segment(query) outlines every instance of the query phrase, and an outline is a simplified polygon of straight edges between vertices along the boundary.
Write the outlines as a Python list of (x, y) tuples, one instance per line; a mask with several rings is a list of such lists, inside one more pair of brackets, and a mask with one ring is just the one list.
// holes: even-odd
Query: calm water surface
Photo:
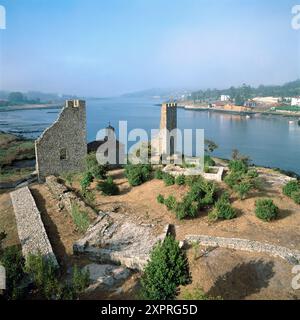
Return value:
[[(178, 125), (179, 129), (190, 128), (194, 129), (198, 128), (205, 129), (205, 137), (213, 140), (220, 146), (214, 153), (218, 157), (230, 158), (232, 149), (237, 148), (244, 154), (249, 155), (255, 164), (272, 167), (279, 167), (286, 170), (296, 171), (300, 175), (300, 127), (296, 121), (291, 125), (288, 118), (272, 116), (253, 116), (249, 119), (243, 116), (205, 111), (190, 111), (178, 109)], [(155, 105), (162, 102), (158, 100), (130, 98), (109, 98), (111, 99), (87, 100), (87, 117), (88, 141), (94, 140), (99, 129), (104, 128), (109, 122), (117, 129), (119, 120), (128, 120), (128, 129), (142, 128), (148, 131), (158, 128), (160, 119), (160, 107)], [(42, 110), (22, 110), (7, 112), (0, 112), (0, 130), (16, 132), (22, 131), (25, 136), (35, 138), (58, 117), (58, 110), (52, 109)]]

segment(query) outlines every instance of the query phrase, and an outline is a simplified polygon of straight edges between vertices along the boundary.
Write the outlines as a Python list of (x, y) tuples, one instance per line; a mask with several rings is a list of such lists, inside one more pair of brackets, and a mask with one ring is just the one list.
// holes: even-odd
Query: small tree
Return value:
[(131, 186), (136, 186), (140, 185), (149, 180), (150, 180), (151, 176), (151, 172), (152, 170), (151, 165), (143, 164), (136, 164), (138, 165), (131, 164), (127, 164), (125, 168), (125, 176), (127, 177), (128, 181)]
[(178, 293), (178, 287), (181, 285), (185, 285), (189, 283), (190, 279), (189, 269), (187, 259), (185, 255), (180, 248), (178, 242), (171, 236), (167, 236), (164, 242), (158, 244), (153, 250), (149, 261), (145, 269), (141, 279), (142, 291), (142, 298), (149, 300), (174, 300)]

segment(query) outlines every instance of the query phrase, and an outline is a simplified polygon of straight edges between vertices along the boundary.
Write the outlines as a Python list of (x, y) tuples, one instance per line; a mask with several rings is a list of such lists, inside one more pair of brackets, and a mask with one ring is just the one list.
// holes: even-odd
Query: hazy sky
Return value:
[(125, 0), (0, 0), (0, 5), (5, 5), (7, 17), (7, 30), (0, 30), (0, 89), (11, 90), (33, 90), (94, 96), (106, 96), (150, 88), (167, 87), (207, 88), (212, 87), (220, 88), (247, 83), (254, 85), (263, 84), (280, 84), (300, 77), (300, 32), (291, 28), (292, 8), (295, 4), (300, 4), (300, 0)]

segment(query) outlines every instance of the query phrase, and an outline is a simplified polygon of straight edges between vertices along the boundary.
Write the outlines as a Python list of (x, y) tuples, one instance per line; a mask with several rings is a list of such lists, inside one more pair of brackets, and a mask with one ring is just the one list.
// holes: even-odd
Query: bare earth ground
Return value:
[[(104, 196), (95, 190), (95, 183), (91, 184), (96, 196), (96, 206), (98, 210), (109, 211), (125, 212), (141, 222), (155, 224), (159, 229), (166, 224), (170, 223), (176, 225), (176, 235), (179, 240), (190, 234), (199, 234), (230, 237), (245, 238), (285, 246), (292, 249), (300, 249), (300, 207), (288, 198), (282, 195), (281, 188), (284, 182), (283, 176), (268, 169), (259, 169), (265, 181), (263, 190), (253, 193), (247, 200), (241, 201), (232, 194), (233, 206), (240, 211), (237, 218), (233, 220), (210, 223), (207, 218), (207, 212), (201, 212), (198, 217), (192, 220), (178, 221), (175, 216), (156, 200), (157, 195), (161, 193), (165, 196), (173, 195), (177, 198), (183, 197), (188, 188), (184, 186), (175, 186), (165, 187), (163, 182), (159, 180), (153, 180), (132, 189), (124, 177), (124, 173), (122, 169), (109, 172), (122, 191), (118, 196)], [(204, 291), (213, 296), (220, 296), (226, 299), (289, 299), (300, 298), (300, 292), (291, 289), (292, 267), (283, 260), (274, 258), (261, 254), (249, 253), (219, 248), (202, 254), (201, 248), (191, 248), (187, 251), (193, 282), (184, 289), (203, 287)], [(82, 236), (76, 231), (71, 217), (67, 212), (59, 211), (55, 200), (44, 185), (33, 185), (31, 189), (39, 207), (48, 234), (55, 253), (66, 271), (70, 265), (76, 263), (82, 265), (87, 263), (72, 256), (72, 243)], [(134, 274), (118, 287), (104, 293), (100, 291), (82, 298), (103, 299), (125, 299), (136, 298), (138, 274)], [(270, 223), (263, 222), (256, 218), (254, 213), (255, 201), (258, 197), (271, 197), (280, 209), (280, 215), (278, 220)], [(0, 195), (0, 229), (5, 229), (9, 234), (8, 242), (17, 242), (14, 217), (8, 193)], [(75, 182), (73, 187), (78, 188), (79, 184)], [(225, 184), (221, 183), (220, 188), (226, 188)]]

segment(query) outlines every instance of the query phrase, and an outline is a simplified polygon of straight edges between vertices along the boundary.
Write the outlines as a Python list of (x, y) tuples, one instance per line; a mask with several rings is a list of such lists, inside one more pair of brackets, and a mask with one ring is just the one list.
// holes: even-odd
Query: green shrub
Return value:
[(233, 186), (234, 191), (238, 193), (240, 199), (243, 200), (245, 199), (247, 195), (250, 191), (252, 188), (252, 184), (246, 181), (242, 181), (242, 182)]
[(175, 210), (177, 202), (175, 197), (174, 196), (170, 196), (164, 200), (164, 203), (168, 209), (169, 210)]
[(95, 151), (92, 153), (88, 154), (86, 158), (86, 171), (90, 172), (95, 179), (105, 179), (108, 169), (108, 165), (100, 165), (97, 160)]
[(291, 193), (291, 197), (294, 201), (296, 204), (300, 204), (300, 191), (295, 191)]
[(103, 194), (108, 196), (112, 195), (116, 195), (119, 194), (119, 188), (114, 182), (112, 177), (108, 177), (105, 181), (99, 182), (97, 185), (97, 190), (101, 191), (102, 193)]
[(229, 163), (229, 169), (233, 172), (239, 172), (243, 174), (247, 173), (248, 169), (248, 167), (246, 163), (242, 160), (231, 160)]
[(161, 169), (157, 169), (159, 170), (156, 170), (154, 175), (155, 179), (157, 179), (162, 180), (163, 178), (163, 173)]
[(258, 172), (256, 171), (258, 170), (252, 169), (247, 172), (247, 177), (251, 178), (252, 179), (258, 178), (259, 176)]
[(73, 269), (72, 276), (72, 287), (75, 294), (75, 295), (79, 295), (80, 293), (84, 291), (84, 289), (88, 287), (90, 283), (90, 275), (88, 270), (84, 272), (85, 271), (83, 271), (75, 265)]
[(157, 197), (157, 202), (161, 204), (164, 204), (165, 200), (163, 195), (159, 194)]
[(270, 221), (276, 219), (278, 215), (279, 210), (277, 206), (273, 203), (273, 200), (269, 199), (260, 199), (256, 201), (256, 206), (255, 213), (258, 218), (264, 221)]
[(43, 295), (47, 300), (54, 299), (60, 299), (62, 290), (61, 286), (57, 278), (58, 267), (54, 264), (53, 260), (45, 258), (40, 254), (36, 255), (31, 254), (27, 256), (26, 262), (25, 271), (30, 275), (34, 283), (37, 288)]
[(215, 161), (210, 157), (212, 156), (206, 155), (204, 157), (204, 164), (207, 166), (215, 166)]
[(232, 188), (236, 185), (242, 181), (243, 175), (239, 172), (230, 172), (224, 179), (224, 181), (228, 186)]
[(127, 164), (125, 168), (125, 176), (127, 177), (128, 181), (131, 186), (137, 186), (149, 180), (150, 180), (152, 170), (151, 165), (141, 164), (134, 165), (132, 164)]
[(18, 299), (22, 297), (23, 293), (19, 286), (24, 276), (24, 269), (25, 261), (20, 250), (17, 246), (12, 246), (1, 250), (0, 255), (0, 264), (3, 265), (6, 271), (6, 285), (5, 298), (9, 300), (13, 300)]
[(85, 233), (87, 230), (90, 224), (90, 221), (87, 213), (82, 211), (81, 212), (79, 208), (76, 204), (72, 204), (71, 212), (72, 214), (73, 221), (77, 228), (80, 233)]
[(88, 171), (86, 171), (83, 175), (82, 179), (80, 180), (80, 184), (82, 191), (86, 191), (88, 187), (89, 187), (93, 180), (93, 175)]
[(92, 207), (95, 206), (95, 195), (93, 191), (89, 190), (85, 190), (80, 193), (84, 200), (88, 205)]
[(172, 300), (178, 295), (178, 286), (188, 284), (190, 281), (190, 277), (188, 264), (186, 256), (180, 248), (178, 243), (172, 236), (168, 236), (163, 242), (156, 245), (151, 254), (150, 259), (144, 270), (141, 280), (141, 294), (144, 299), (149, 300)]
[(182, 295), (182, 299), (185, 300), (222, 300), (221, 297), (216, 297), (216, 298), (209, 296), (208, 295), (204, 293), (203, 289), (199, 287), (197, 287), (192, 290), (193, 291), (184, 291)]
[(198, 182), (200, 182), (198, 181), (203, 179), (201, 177), (192, 175), (193, 176), (187, 176), (185, 179), (186, 184), (190, 187), (194, 186), (192, 185), (194, 184)]
[(181, 220), (185, 218), (189, 217), (193, 218), (197, 216), (198, 212), (198, 204), (194, 202), (193, 202), (191, 198), (187, 196), (185, 196), (181, 202), (177, 203), (176, 207), (175, 208), (175, 212), (177, 219)]
[(236, 213), (235, 209), (231, 206), (229, 197), (227, 193), (224, 193), (220, 198), (215, 204), (214, 209), (210, 212), (208, 216), (209, 220), (214, 221), (221, 219), (228, 220), (233, 219), (236, 217)]
[(184, 175), (180, 175), (176, 177), (175, 180), (176, 185), (180, 185), (178, 186), (182, 185), (185, 185), (185, 177)]
[(175, 179), (172, 175), (165, 173), (163, 176), (163, 180), (165, 184), (165, 186), (170, 186), (175, 184)]
[(289, 197), (291, 197), (293, 192), (297, 192), (300, 191), (300, 186), (298, 181), (294, 180), (293, 180), (291, 181), (290, 181), (284, 186), (282, 190), (285, 195)]

